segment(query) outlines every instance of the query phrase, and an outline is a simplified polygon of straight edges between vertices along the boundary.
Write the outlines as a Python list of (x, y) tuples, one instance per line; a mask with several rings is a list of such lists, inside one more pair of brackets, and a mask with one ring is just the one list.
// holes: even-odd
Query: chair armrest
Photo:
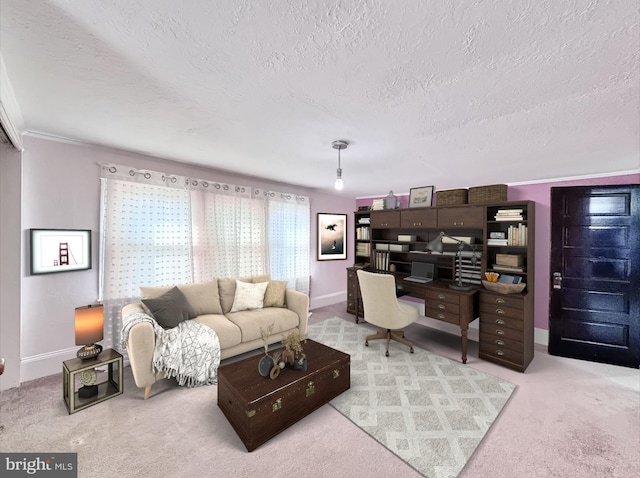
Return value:
[(285, 293), (286, 305), (287, 309), (294, 311), (299, 317), (299, 323), (300, 321), (299, 330), (301, 335), (305, 335), (307, 332), (309, 313), (309, 296), (293, 289), (286, 289)]

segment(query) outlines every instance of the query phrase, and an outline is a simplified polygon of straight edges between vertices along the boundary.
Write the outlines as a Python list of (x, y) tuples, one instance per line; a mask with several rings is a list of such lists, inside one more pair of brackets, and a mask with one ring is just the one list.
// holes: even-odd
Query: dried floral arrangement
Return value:
[(265, 354), (268, 354), (268, 345), (269, 347), (268, 340), (269, 338), (272, 334), (275, 323), (271, 323), (266, 329), (261, 328), (260, 326), (260, 331), (261, 337), (263, 341)]
[(285, 348), (289, 351), (293, 352), (296, 357), (303, 352), (303, 348), (302, 344), (306, 342), (300, 334), (298, 329), (293, 329), (290, 333), (283, 337), (282, 342)]

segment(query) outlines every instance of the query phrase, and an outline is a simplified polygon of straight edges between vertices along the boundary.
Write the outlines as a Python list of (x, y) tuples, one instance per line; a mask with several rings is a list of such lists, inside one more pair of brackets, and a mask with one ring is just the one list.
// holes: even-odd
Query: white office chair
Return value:
[(364, 311), (364, 319), (378, 328), (377, 333), (366, 337), (365, 345), (368, 346), (369, 340), (386, 339), (386, 356), (389, 357), (389, 344), (392, 339), (409, 347), (412, 354), (414, 351), (412, 343), (404, 338), (403, 328), (417, 320), (419, 316), (418, 308), (410, 305), (398, 302), (396, 295), (395, 277), (390, 274), (384, 274), (374, 273), (358, 270), (357, 273)]

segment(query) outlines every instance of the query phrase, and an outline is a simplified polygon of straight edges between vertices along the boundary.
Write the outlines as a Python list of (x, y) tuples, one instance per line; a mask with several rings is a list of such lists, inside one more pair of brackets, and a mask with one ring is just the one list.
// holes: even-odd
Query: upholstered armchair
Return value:
[(358, 269), (357, 273), (364, 311), (364, 319), (378, 328), (377, 334), (366, 336), (364, 345), (368, 346), (369, 340), (386, 339), (386, 356), (389, 357), (389, 346), (391, 339), (410, 347), (410, 353), (414, 352), (412, 343), (404, 338), (403, 328), (416, 321), (419, 316), (418, 308), (408, 304), (398, 302), (396, 294), (395, 276), (388, 274), (372, 273)]

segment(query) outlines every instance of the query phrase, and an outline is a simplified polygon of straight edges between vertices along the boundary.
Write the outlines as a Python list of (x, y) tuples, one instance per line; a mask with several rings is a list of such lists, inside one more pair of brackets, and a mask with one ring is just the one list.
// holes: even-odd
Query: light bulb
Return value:
[(341, 168), (338, 168), (336, 172), (337, 175), (335, 183), (335, 186), (334, 186), (336, 190), (342, 190), (344, 186), (342, 178), (342, 172)]

